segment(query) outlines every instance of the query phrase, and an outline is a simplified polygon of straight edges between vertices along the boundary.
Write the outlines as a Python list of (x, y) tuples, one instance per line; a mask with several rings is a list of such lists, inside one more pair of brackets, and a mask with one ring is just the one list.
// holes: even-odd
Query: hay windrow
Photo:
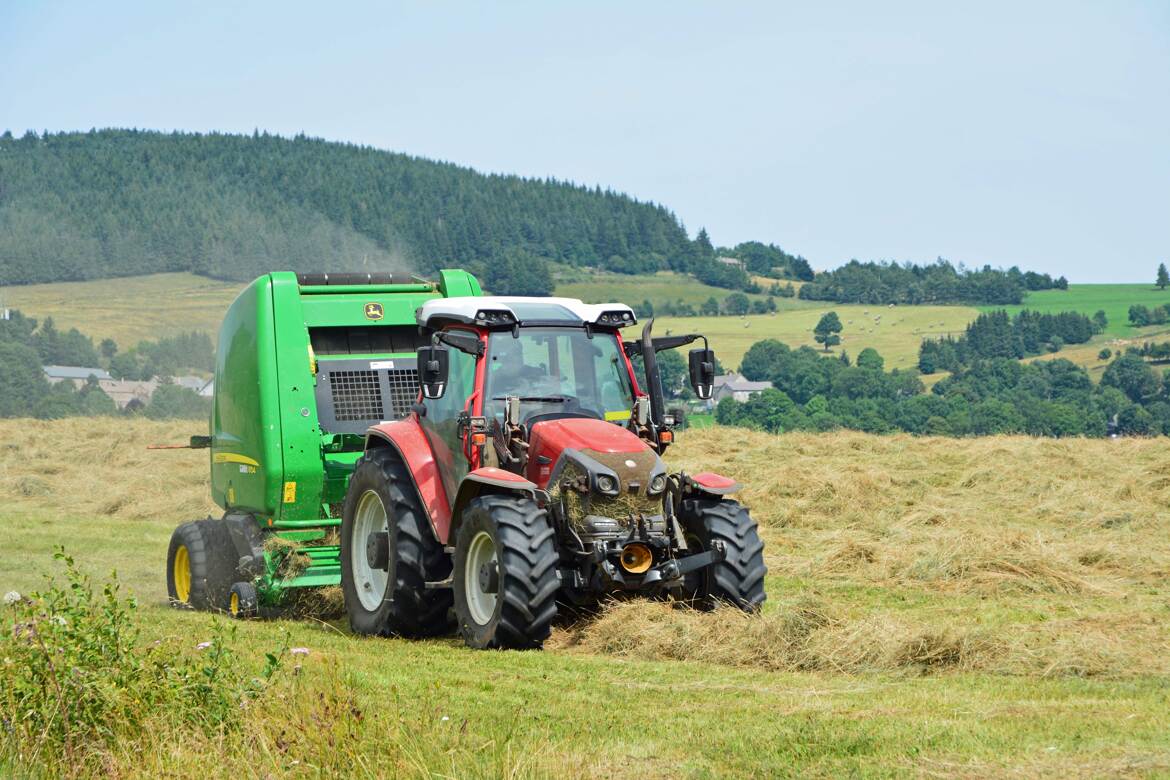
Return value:
[[(671, 468), (724, 473), (745, 487), (736, 497), (750, 507), (766, 543), (769, 601), (758, 619), (727, 611), (704, 615), (639, 601), (606, 607), (597, 618), (557, 630), (549, 649), (655, 658), (690, 659), (750, 668), (943, 674), (971, 670), (1013, 675), (1123, 677), (1170, 674), (1170, 632), (1165, 629), (1170, 593), (1170, 452), (1164, 439), (1054, 440), (1008, 437), (941, 439), (851, 433), (770, 435), (746, 430), (717, 428), (684, 431), (665, 459)], [(46, 519), (60, 519), (70, 533), (90, 522), (104, 534), (155, 539), (138, 568), (127, 567), (138, 593), (157, 593), (166, 540), (175, 524), (223, 512), (209, 501), (207, 451), (145, 449), (150, 443), (179, 443), (206, 429), (203, 422), (157, 422), (139, 419), (90, 419), (80, 429), (75, 421), (0, 420), (0, 501), (13, 521), (39, 525)]]

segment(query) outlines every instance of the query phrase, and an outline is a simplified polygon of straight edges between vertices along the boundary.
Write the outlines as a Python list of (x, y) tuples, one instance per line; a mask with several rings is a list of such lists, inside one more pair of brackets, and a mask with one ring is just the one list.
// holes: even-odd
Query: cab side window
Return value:
[(475, 357), (453, 348), (449, 352), (449, 372), (447, 388), (442, 398), (425, 400), (427, 411), (426, 420), (437, 427), (445, 422), (453, 422), (464, 409), (465, 403), (474, 390), (475, 366)]

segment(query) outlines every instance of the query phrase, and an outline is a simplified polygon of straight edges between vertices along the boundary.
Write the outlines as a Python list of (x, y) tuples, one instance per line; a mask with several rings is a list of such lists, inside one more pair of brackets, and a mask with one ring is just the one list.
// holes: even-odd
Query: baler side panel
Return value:
[(263, 276), (246, 287), (229, 308), (219, 335), (212, 419), (211, 478), (213, 500), (222, 507), (269, 517), (277, 510), (283, 472), (275, 392), (276, 358), (272, 334), (273, 320), (270, 276)]
[(336, 523), (321, 518), (322, 491), (324, 472), (313, 375), (311, 369), (308, 335), (299, 287), (294, 273), (281, 272), (272, 274), (275, 355), (277, 368), (274, 398), (278, 399), (279, 430), (284, 468), (277, 524), (284, 527)]

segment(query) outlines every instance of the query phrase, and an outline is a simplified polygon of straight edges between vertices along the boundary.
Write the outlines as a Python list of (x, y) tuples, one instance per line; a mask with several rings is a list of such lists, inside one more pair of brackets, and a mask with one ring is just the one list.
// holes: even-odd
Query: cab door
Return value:
[(458, 420), (475, 388), (476, 357), (451, 347), (449, 351), (449, 371), (447, 387), (443, 396), (438, 399), (424, 399), (426, 414), (421, 417), (420, 424), (432, 450), (449, 504), (453, 503), (458, 486), (469, 470), (470, 465), (465, 455)]

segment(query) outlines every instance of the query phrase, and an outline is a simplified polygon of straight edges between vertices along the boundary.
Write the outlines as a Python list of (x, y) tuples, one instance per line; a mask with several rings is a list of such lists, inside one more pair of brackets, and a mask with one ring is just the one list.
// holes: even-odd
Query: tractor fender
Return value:
[(384, 423), (372, 427), (367, 430), (365, 448), (366, 452), (382, 447), (393, 447), (409, 471), (435, 537), (440, 543), (447, 544), (451, 521), (451, 508), (431, 448), (416, 418), (409, 417), (402, 420)]
[(738, 491), (741, 486), (735, 480), (712, 472), (702, 472), (697, 474), (683, 476), (684, 487), (689, 491), (706, 493), (716, 496), (723, 496)]
[(527, 496), (536, 501), (538, 486), (526, 478), (500, 468), (490, 467), (482, 467), (472, 471), (466, 475), (460, 484), (452, 511), (453, 524), (450, 529), (450, 538), (454, 539), (462, 512), (472, 500), (482, 495), (491, 494), (505, 494), (509, 493)]

